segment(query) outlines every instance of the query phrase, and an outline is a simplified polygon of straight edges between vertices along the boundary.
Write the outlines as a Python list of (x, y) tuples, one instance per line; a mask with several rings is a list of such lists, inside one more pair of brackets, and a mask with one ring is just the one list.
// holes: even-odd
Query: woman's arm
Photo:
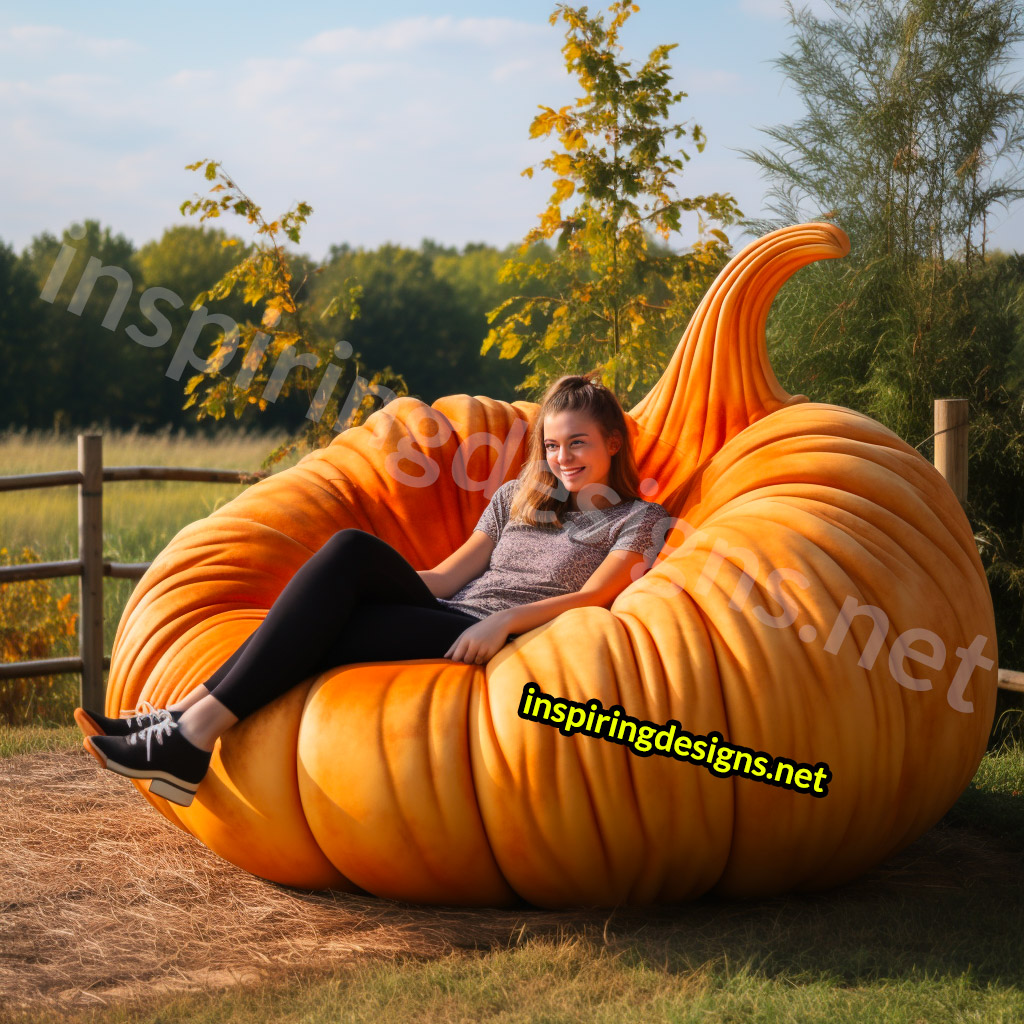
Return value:
[(627, 550), (617, 549), (610, 552), (579, 591), (569, 594), (556, 596), (507, 609), (501, 612), (510, 634), (520, 634), (545, 623), (559, 614), (572, 608), (591, 606), (609, 606), (622, 591), (642, 573), (635, 569), (645, 561), (642, 554)]
[(466, 583), (480, 575), (488, 568), (491, 554), (495, 545), (490, 536), (481, 530), (474, 530), (464, 544), (433, 569), (417, 571), (433, 595), (439, 598), (448, 598), (458, 592)]
[(640, 570), (645, 564), (644, 556), (637, 552), (617, 549), (610, 552), (579, 591), (568, 594), (555, 596), (496, 612), (465, 630), (452, 645), (445, 657), (453, 660), (481, 664), (498, 652), (511, 634), (521, 634), (546, 622), (570, 608), (593, 606), (609, 606), (622, 590), (642, 574)]

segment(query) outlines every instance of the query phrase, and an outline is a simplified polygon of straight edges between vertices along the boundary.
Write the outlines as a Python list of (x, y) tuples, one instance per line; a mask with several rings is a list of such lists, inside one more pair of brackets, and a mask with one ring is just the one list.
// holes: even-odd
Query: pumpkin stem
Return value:
[(790, 395), (778, 382), (768, 360), (765, 331), (768, 310), (782, 285), (800, 268), (817, 260), (844, 257), (849, 251), (849, 238), (841, 229), (831, 223), (815, 222), (781, 228), (748, 244), (722, 270), (695, 311), (665, 372), (648, 394), (628, 413), (638, 424), (636, 458), (651, 475), (662, 477), (671, 459), (671, 477), (686, 477), (750, 424), (781, 407), (808, 401), (805, 395)]

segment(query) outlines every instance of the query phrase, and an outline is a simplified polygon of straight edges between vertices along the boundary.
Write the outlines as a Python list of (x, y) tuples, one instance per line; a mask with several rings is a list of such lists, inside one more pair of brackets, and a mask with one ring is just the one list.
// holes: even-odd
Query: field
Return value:
[[(243, 485), (165, 481), (125, 481), (104, 485), (104, 557), (115, 562), (144, 562), (152, 560), (181, 528), (217, 509), (243, 490)], [(103, 432), (103, 465), (154, 465), (257, 470), (265, 456), (286, 439), (284, 435), (241, 434), (225, 429), (219, 438), (199, 439), (168, 433), (145, 435), (129, 432)], [(77, 488), (72, 486), (0, 493), (0, 547), (8, 549), (12, 563), (22, 562), (20, 554), (24, 545), (33, 549), (42, 561), (77, 559)], [(0, 476), (77, 469), (77, 436), (10, 432), (0, 435)], [(109, 656), (121, 614), (135, 581), (109, 578), (104, 581), (104, 650)], [(53, 678), (54, 688), (38, 720), (52, 724), (68, 723), (77, 700), (78, 676), (62, 676)], [(68, 611), (78, 610), (78, 582), (73, 576), (49, 581), (53, 595), (72, 594)], [(272, 467), (275, 473), (299, 460), (295, 454)], [(74, 653), (77, 649), (72, 641), (66, 650), (54, 654)]]
[[(1018, 739), (1021, 712), (1010, 709), (1000, 725), (1009, 742), (987, 754), (972, 785), (936, 828), (860, 880), (835, 891), (736, 904), (708, 897), (686, 907), (559, 912), (416, 907), (337, 892), (307, 893), (263, 881), (228, 864), (152, 810), (127, 780), (101, 773), (69, 723), (78, 681), (64, 679), (68, 716), (55, 704), (52, 721), (25, 728), (0, 727), (0, 908), (0, 1021), (164, 1022), (333, 1021), (652, 1021), (863, 1022), (1018, 1021), (1024, 1018), (1024, 968), (1019, 957), (1024, 925), (1024, 751)], [(239, 493), (235, 486), (152, 482), (112, 484), (105, 489), (106, 557), (125, 561), (149, 561), (178, 530)], [(75, 557), (75, 490), (0, 493), (0, 543), (14, 551), (30, 544), (44, 560)], [(105, 463), (186, 465), (254, 469), (280, 438), (226, 438), (221, 442), (106, 435)], [(75, 440), (8, 435), (0, 440), (0, 475), (75, 467)], [(105, 603), (108, 653), (132, 581), (107, 581)], [(53, 583), (76, 595), (73, 579)]]

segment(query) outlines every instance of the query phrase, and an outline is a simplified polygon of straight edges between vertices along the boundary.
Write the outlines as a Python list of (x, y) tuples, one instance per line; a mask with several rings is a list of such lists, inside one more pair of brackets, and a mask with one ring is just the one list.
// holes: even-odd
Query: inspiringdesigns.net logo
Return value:
[(519, 718), (556, 728), (567, 738), (577, 733), (625, 746), (634, 755), (645, 757), (656, 754), (702, 766), (719, 778), (737, 776), (820, 798), (827, 796), (832, 773), (827, 762), (820, 761), (812, 765), (726, 742), (720, 733), (693, 734), (683, 729), (677, 720), (657, 724), (627, 715), (621, 706), (615, 705), (606, 711), (596, 697), (580, 702), (546, 694), (533, 683), (527, 683), (523, 689), (518, 711)]

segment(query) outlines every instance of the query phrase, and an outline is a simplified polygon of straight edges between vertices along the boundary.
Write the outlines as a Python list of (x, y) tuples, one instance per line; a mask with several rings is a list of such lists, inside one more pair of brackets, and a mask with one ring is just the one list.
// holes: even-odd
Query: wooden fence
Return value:
[[(104, 671), (111, 661), (103, 652), (103, 577), (140, 579), (151, 563), (119, 563), (103, 560), (102, 498), (104, 481), (151, 480), (251, 483), (263, 478), (266, 472), (149, 466), (104, 467), (102, 460), (102, 435), (81, 433), (78, 437), (78, 470), (0, 477), (0, 492), (56, 486), (78, 486), (79, 559), (0, 567), (0, 585), (20, 580), (78, 576), (80, 581), (79, 656), (0, 664), (0, 679), (31, 677), (71, 672), (80, 673), (80, 706), (102, 708), (105, 703)], [(934, 462), (960, 501), (964, 503), (967, 491), (967, 465), (968, 399), (938, 399), (934, 403), (935, 447)], [(1024, 693), (1024, 672), (998, 670), (999, 687)]]
[(0, 679), (22, 678), (73, 672), (81, 674), (80, 706), (102, 708), (105, 702), (104, 670), (108, 668), (110, 659), (103, 652), (103, 577), (140, 579), (151, 563), (120, 563), (103, 560), (102, 500), (104, 483), (132, 480), (159, 480), (252, 483), (266, 476), (266, 472), (149, 466), (104, 467), (102, 457), (102, 434), (78, 434), (78, 470), (0, 477), (0, 492), (59, 486), (78, 486), (79, 558), (74, 560), (0, 567), (0, 585), (19, 580), (56, 578), (66, 576), (79, 576), (80, 613), (78, 622), (79, 656), (0, 664)]

